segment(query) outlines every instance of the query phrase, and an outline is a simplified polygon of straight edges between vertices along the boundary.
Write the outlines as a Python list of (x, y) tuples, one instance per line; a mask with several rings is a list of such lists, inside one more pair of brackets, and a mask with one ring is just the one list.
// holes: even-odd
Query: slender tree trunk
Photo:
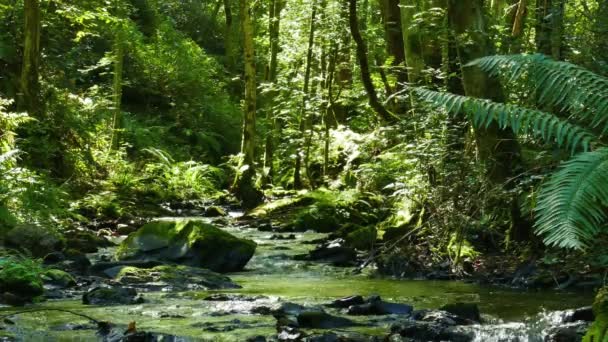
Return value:
[[(310, 79), (314, 44), (317, 9), (317, 1), (315, 0), (312, 4), (308, 42), (307, 56), (306, 61), (303, 90), (303, 97), (301, 106), (299, 127), (300, 129), (300, 140), (305, 140), (306, 131), (309, 124), (309, 120), (306, 109), (309, 100), (310, 84)], [(296, 156), (294, 171), (294, 189), (301, 189), (303, 185), (301, 177), (302, 159), (304, 153), (305, 145), (304, 141), (302, 141), (298, 152)]]
[(226, 65), (229, 71), (235, 71), (236, 65), (236, 56), (237, 50), (235, 46), (235, 34), (233, 14), (232, 13), (231, 0), (224, 0), (225, 24), (224, 40), (225, 42), (225, 51)]
[(388, 122), (394, 121), (395, 117), (387, 111), (385, 107), (379, 101), (371, 76), (369, 69), (369, 62), (367, 52), (367, 48), (359, 30), (359, 24), (357, 14), (357, 0), (349, 0), (349, 24), (352, 36), (357, 46), (357, 56), (359, 63), (362, 81), (362, 82), (367, 93), (370, 105), (379, 117), (381, 121)]
[(25, 23), (24, 32), (25, 39), (24, 40), (23, 61), (20, 80), (20, 93), (18, 99), (18, 105), (19, 109), (29, 112), (29, 114), (35, 117), (39, 117), (43, 114), (42, 104), (40, 100), (40, 89), (39, 74), (40, 52), (41, 18), (41, 14), (39, 0), (24, 0), (24, 18)]
[[(269, 63), (267, 69), (267, 82), (272, 84), (276, 83), (278, 66), (278, 54), (280, 43), (280, 24), (281, 14), (284, 4), (283, 0), (271, 0), (269, 11), (269, 32), (270, 54)], [(270, 122), (271, 128), (267, 134), (265, 143), (264, 166), (267, 173), (264, 182), (265, 184), (272, 183), (274, 178), (274, 146), (276, 137), (278, 133), (278, 127), (273, 110), (274, 103), (273, 102), (274, 92), (270, 93), (268, 107), (268, 121)]]
[(401, 0), (401, 6), (400, 8), (404, 47), (405, 49), (405, 59), (407, 68), (408, 80), (410, 84), (418, 84), (422, 79), (422, 71), (425, 66), (423, 55), (423, 51), (420, 34), (416, 24), (414, 22), (414, 16), (419, 10), (418, 4), (419, 0)]
[[(111, 141), (110, 149), (117, 150), (120, 145), (120, 135), (119, 130), (121, 129), (122, 115), (121, 106), (123, 83), (124, 49), (124, 31), (121, 22), (118, 21), (116, 29), (113, 54), (114, 60), (113, 87), (113, 113)], [(116, 1), (117, 18), (122, 21), (122, 10), (120, 1)]]
[(562, 59), (563, 25), (565, 5), (565, 0), (537, 0), (537, 12), (536, 41), (537, 51), (558, 60)]
[(239, 0), (240, 16), (241, 25), (242, 25), (244, 61), (245, 69), (245, 94), (241, 152), (242, 156), (242, 163), (235, 183), (236, 185), (235, 194), (242, 202), (244, 207), (248, 209), (254, 207), (260, 203), (262, 199), (262, 194), (256, 187), (254, 183), (256, 174), (255, 165), (255, 136), (256, 114), (256, 89), (257, 91), (255, 56), (253, 36), (253, 26), (251, 20), (249, 0)]
[(400, 10), (400, 0), (380, 0), (382, 11), (385, 32), (387, 53), (393, 58), (391, 65), (393, 69), (393, 74), (397, 76), (397, 80), (402, 83), (406, 81), (406, 74), (402, 68), (404, 66), (405, 60), (404, 41), (403, 37)]

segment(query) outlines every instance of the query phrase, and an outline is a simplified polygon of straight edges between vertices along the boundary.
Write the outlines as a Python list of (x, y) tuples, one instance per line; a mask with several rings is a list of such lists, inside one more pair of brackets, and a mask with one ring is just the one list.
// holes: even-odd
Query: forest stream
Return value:
[[(238, 223), (239, 212), (230, 212), (231, 219), (223, 229), (236, 236), (254, 240), (259, 246), (244, 271), (227, 275), (243, 288), (229, 290), (176, 292), (167, 290), (143, 292), (145, 303), (119, 306), (99, 306), (83, 305), (79, 297), (51, 300), (28, 307), (24, 310), (49, 309), (68, 310), (113, 323), (124, 330), (129, 322), (136, 322), (137, 330), (171, 335), (170, 341), (244, 341), (257, 336), (276, 336), (276, 318), (264, 312), (264, 308), (283, 307), (303, 308), (317, 308), (337, 317), (347, 317), (355, 323), (355, 327), (336, 327), (325, 329), (305, 329), (307, 333), (326, 334), (321, 341), (333, 341), (333, 334), (344, 334), (353, 338), (386, 335), (392, 325), (399, 324), (404, 318), (398, 314), (367, 316), (347, 316), (340, 309), (323, 308), (324, 304), (343, 297), (379, 295), (383, 301), (410, 304), (416, 309), (435, 309), (449, 303), (462, 302), (478, 304), (484, 324), (465, 325), (457, 327), (457, 331), (468, 336), (470, 341), (543, 341), (551, 327), (564, 325), (571, 318), (573, 311), (559, 311), (583, 307), (592, 303), (592, 294), (546, 291), (527, 291), (485, 286), (458, 281), (403, 280), (375, 277), (366, 270), (358, 274), (350, 267), (337, 267), (315, 262), (294, 260), (294, 256), (310, 251), (325, 234), (310, 232), (296, 233), (284, 239), (277, 239), (277, 235)], [(12, 315), (4, 333), (23, 341), (90, 341), (98, 338), (96, 325), (67, 311), (43, 311)], [(88, 256), (93, 263), (114, 253), (114, 248), (107, 248)], [(25, 309), (5, 307), (0, 310), (0, 314), (11, 314)]]

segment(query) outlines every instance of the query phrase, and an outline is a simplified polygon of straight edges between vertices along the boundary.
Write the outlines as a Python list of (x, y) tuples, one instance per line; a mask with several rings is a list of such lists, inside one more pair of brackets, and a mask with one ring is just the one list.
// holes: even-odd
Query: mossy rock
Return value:
[(7, 244), (19, 249), (25, 249), (35, 257), (43, 257), (50, 253), (63, 250), (65, 246), (65, 238), (57, 231), (51, 228), (30, 224), (19, 225), (9, 231), (6, 236), (6, 240)]
[(227, 216), (227, 215), (226, 211), (222, 208), (218, 206), (210, 206), (205, 209), (204, 214), (205, 217), (222, 217)]
[(150, 222), (131, 234), (120, 246), (116, 254), (117, 260), (154, 260), (210, 269), (216, 272), (232, 272), (242, 270), (255, 252), (256, 245), (254, 241), (236, 237), (214, 226), (200, 220), (184, 219), (165, 220)]
[(377, 237), (377, 231), (375, 227), (371, 226), (367, 227), (362, 227), (347, 234), (345, 240), (347, 245), (356, 249), (365, 250), (371, 249), (375, 242)]
[(589, 329), (583, 339), (583, 342), (608, 342), (608, 287), (603, 287), (605, 288), (600, 289), (597, 295), (593, 304), (593, 311), (595, 316), (595, 320), (593, 324)]
[(135, 267), (123, 267), (115, 278), (121, 284), (147, 287), (152, 284), (155, 287), (170, 287), (174, 290), (205, 290), (241, 288), (228, 277), (206, 269), (176, 265), (163, 265), (147, 269)]
[(83, 253), (96, 253), (99, 247), (108, 247), (113, 245), (112, 243), (104, 238), (98, 236), (94, 233), (90, 231), (86, 230), (73, 230), (65, 232), (66, 242), (66, 248), (79, 251)]
[(297, 231), (313, 230), (317, 232), (326, 233), (332, 232), (338, 229), (342, 220), (337, 208), (330, 205), (318, 204), (309, 207), (300, 211), (294, 221), (294, 229)]
[(9, 259), (2, 259), (0, 265), (0, 293), (8, 292), (29, 301), (35, 297), (42, 295), (44, 293), (43, 282), (40, 273), (40, 269), (31, 262), (27, 262), (21, 263), (17, 261)]
[(56, 286), (62, 288), (72, 287), (76, 285), (76, 281), (73, 276), (66, 272), (61, 270), (55, 269), (49, 269), (42, 274), (42, 279), (44, 283), (49, 285)]

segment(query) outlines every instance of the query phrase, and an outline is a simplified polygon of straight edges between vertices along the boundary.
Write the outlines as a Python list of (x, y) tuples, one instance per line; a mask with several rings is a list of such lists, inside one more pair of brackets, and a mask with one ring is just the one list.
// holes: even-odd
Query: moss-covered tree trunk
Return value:
[[(493, 54), (493, 47), (488, 35), (486, 19), (484, 11), (483, 0), (450, 0), (449, 13), (450, 24), (453, 29), (457, 39), (457, 51), (461, 66), (462, 78), (465, 95), (472, 97), (489, 99), (498, 102), (503, 102), (504, 98), (500, 82), (495, 78), (490, 77), (478, 67), (467, 66), (468, 63), (478, 58)], [(521, 165), (519, 145), (511, 129), (501, 129), (494, 123), (485, 128), (476, 128), (475, 133), (478, 158), (485, 165), (488, 179), (498, 186), (512, 187), (515, 168)], [(512, 221), (513, 226), (511, 237), (517, 240), (525, 240), (531, 237), (529, 224), (522, 221), (517, 204), (517, 199), (513, 198), (513, 205)]]
[(20, 91), (18, 97), (18, 106), (20, 110), (27, 111), (31, 115), (35, 117), (40, 117), (43, 112), (42, 104), (40, 100), (40, 88), (39, 75), (40, 53), (41, 17), (40, 5), (39, 0), (24, 0), (24, 37), (23, 58), (20, 82)]
[(242, 161), (235, 182), (235, 193), (238, 199), (242, 201), (243, 206), (248, 209), (257, 206), (262, 200), (262, 194), (255, 184), (256, 171), (255, 164), (255, 139), (256, 111), (256, 91), (257, 89), (255, 55), (253, 35), (253, 25), (251, 19), (249, 0), (239, 0), (240, 18), (242, 27), (244, 60), (245, 70), (245, 95), (243, 113), (242, 138), (241, 149)]
[(359, 29), (359, 22), (357, 14), (357, 0), (349, 0), (349, 24), (352, 37), (356, 44), (357, 59), (359, 63), (362, 82), (368, 96), (369, 104), (381, 120), (385, 122), (391, 122), (395, 119), (380, 102), (377, 95), (375, 87), (371, 78), (367, 48)]

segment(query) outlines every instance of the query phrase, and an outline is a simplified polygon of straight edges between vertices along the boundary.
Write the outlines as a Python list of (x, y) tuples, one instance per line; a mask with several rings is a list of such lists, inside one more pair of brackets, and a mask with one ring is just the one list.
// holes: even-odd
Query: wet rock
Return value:
[(606, 338), (608, 338), (608, 286), (604, 286), (603, 288), (599, 290), (594, 301), (593, 306), (593, 311), (595, 318), (594, 322), (585, 335), (584, 338), (585, 341), (605, 341)]
[(332, 303), (325, 305), (329, 307), (342, 308), (347, 308), (353, 305), (360, 305), (365, 303), (365, 301), (362, 296), (358, 295), (354, 295), (356, 296), (351, 296), (342, 298), (335, 300)]
[(547, 342), (578, 342), (582, 340), (589, 326), (589, 323), (584, 321), (578, 321), (576, 322), (568, 323), (557, 327), (553, 327), (548, 329), (545, 336), (544, 341)]
[(258, 231), (265, 232), (270, 232), (274, 230), (274, 229), (271, 223), (269, 222), (264, 222), (266, 223), (262, 223), (257, 226)]
[(413, 309), (411, 305), (404, 304), (392, 303), (382, 301), (379, 296), (372, 296), (363, 304), (349, 306), (347, 313), (350, 315), (386, 315), (393, 314), (404, 315), (408, 315), (412, 313)]
[(480, 312), (477, 304), (471, 303), (464, 303), (460, 302), (456, 303), (453, 303), (445, 305), (439, 309), (445, 311), (460, 317), (466, 319), (477, 322), (480, 322), (481, 320)]
[(344, 239), (336, 239), (326, 243), (318, 247), (307, 255), (296, 256), (296, 260), (306, 260), (330, 263), (336, 266), (351, 266), (356, 265), (357, 254), (354, 248), (344, 246)]
[(71, 331), (90, 330), (97, 330), (97, 326), (92, 324), (81, 324), (71, 323), (67, 323), (62, 325), (56, 326), (50, 329), (57, 331)]
[(66, 257), (63, 253), (59, 252), (53, 252), (48, 254), (43, 258), (43, 262), (45, 265), (49, 265), (57, 263), (65, 260), (67, 258)]
[(255, 337), (250, 337), (246, 339), (246, 342), (267, 342), (267, 339), (263, 336), (253, 336)]
[(137, 229), (138, 228), (132, 225), (121, 223), (116, 226), (116, 232), (120, 235), (128, 235), (136, 231)]
[(475, 322), (471, 320), (467, 319), (461, 317), (445, 311), (439, 310), (417, 310), (412, 313), (412, 318), (417, 321), (421, 321), (433, 323), (442, 325), (446, 326), (467, 325), (474, 324)]
[(147, 224), (131, 235), (121, 244), (116, 254), (117, 260), (156, 260), (210, 269), (217, 272), (232, 272), (242, 270), (254, 253), (256, 248), (255, 242), (239, 238), (200, 220), (182, 219), (178, 220), (155, 221)]
[(203, 214), (204, 217), (220, 217), (227, 216), (227, 215), (226, 211), (222, 208), (218, 206), (210, 206), (205, 209), (205, 210)]
[(298, 328), (289, 326), (283, 326), (278, 329), (277, 340), (283, 342), (302, 341), (302, 340), (306, 335), (301, 331)]
[(56, 288), (65, 288), (72, 287), (76, 285), (76, 281), (73, 276), (66, 272), (61, 270), (55, 269), (51, 269), (46, 271), (42, 274), (42, 279), (45, 285), (49, 285)]
[(25, 249), (35, 257), (43, 257), (47, 254), (63, 250), (65, 246), (65, 239), (59, 232), (49, 227), (44, 227), (33, 224), (28, 224), (24, 225), (18, 225), (7, 233), (5, 238), (6, 244), (21, 250)]
[(90, 272), (95, 275), (103, 276), (112, 278), (116, 277), (122, 268), (127, 267), (147, 268), (151, 268), (163, 265), (163, 263), (159, 261), (148, 261), (132, 260), (134, 261), (124, 260), (126, 261), (110, 262), (99, 262), (95, 264), (90, 267)]
[(278, 316), (282, 316), (291, 315), (296, 316), (300, 313), (306, 310), (307, 310), (311, 309), (297, 303), (287, 302), (283, 302), (285, 303), (281, 303), (279, 307), (273, 310), (273, 314), (276, 318)]
[(222, 289), (241, 288), (237, 284), (233, 283), (229, 277), (214, 272), (206, 269), (177, 265), (163, 265), (147, 269), (134, 267), (123, 267), (116, 276), (115, 280), (122, 284), (127, 285), (154, 290), (170, 288), (172, 290), (199, 290)]
[(270, 240), (294, 240), (296, 239), (296, 235), (294, 234), (285, 235), (277, 234), (273, 234), (270, 238)]
[(587, 306), (589, 307), (586, 307), (575, 309), (568, 313), (564, 320), (564, 323), (567, 323), (579, 321), (591, 322), (595, 319), (595, 315), (594, 314), (591, 306)]
[(249, 296), (237, 294), (233, 294), (217, 293), (218, 294), (213, 294), (204, 298), (203, 300), (208, 301), (246, 301), (251, 302), (262, 299), (266, 299), (269, 297), (263, 296)]
[(304, 311), (298, 314), (297, 321), (300, 327), (308, 328), (323, 329), (332, 329), (357, 325), (356, 323), (348, 319), (331, 315), (321, 310), (315, 310), (313, 311)]
[(67, 231), (64, 233), (66, 240), (66, 248), (75, 250), (79, 251), (83, 253), (93, 253), (97, 252), (98, 248), (103, 247), (109, 247), (115, 245), (104, 238), (99, 236), (92, 232), (88, 230), (73, 229)]
[(78, 274), (83, 275), (88, 273), (91, 264), (88, 258), (82, 252), (77, 254), (72, 254), (66, 257), (66, 259), (57, 263), (53, 264), (53, 268), (60, 269), (71, 274)]
[(82, 300), (83, 304), (90, 305), (99, 305), (103, 306), (110, 305), (127, 305), (144, 303), (143, 297), (138, 295), (136, 290), (132, 288), (121, 287), (113, 286), (114, 287), (106, 286), (99, 286), (91, 289), (84, 294)]
[[(391, 336), (397, 335), (401, 337), (409, 338), (415, 341), (439, 341), (462, 342), (469, 342), (473, 340), (473, 337), (467, 334), (455, 330), (451, 327), (439, 323), (427, 322), (407, 321), (402, 323), (391, 326)], [(392, 341), (395, 339), (390, 339), (388, 340)]]

